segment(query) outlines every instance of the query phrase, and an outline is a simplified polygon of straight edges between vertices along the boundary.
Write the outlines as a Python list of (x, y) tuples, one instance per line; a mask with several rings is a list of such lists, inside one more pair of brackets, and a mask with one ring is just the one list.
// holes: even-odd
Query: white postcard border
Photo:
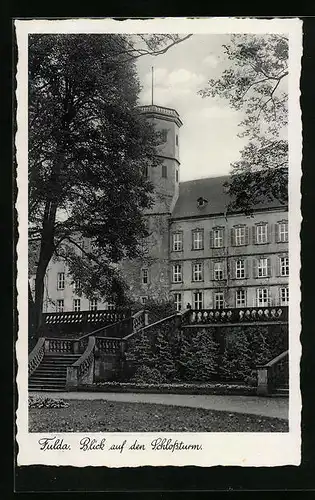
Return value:
[[(18, 465), (55, 465), (125, 467), (174, 465), (179, 466), (190, 465), (205, 466), (224, 465), (257, 466), (299, 465), (301, 457), (301, 401), (299, 375), (301, 348), (299, 337), (301, 329), (300, 308), (300, 232), (301, 218), (300, 203), (301, 199), (300, 188), (302, 152), (302, 130), (299, 100), (300, 93), (299, 84), (302, 49), (302, 22), (297, 19), (275, 19), (269, 20), (221, 18), (205, 19), (162, 18), (158, 19), (117, 21), (110, 19), (26, 20), (15, 20), (18, 50), (17, 77), (17, 129), (16, 138), (17, 160), (17, 182), (18, 190), (16, 207), (18, 214), (17, 270), (17, 296), (19, 331), (16, 346), (18, 365), (17, 375), (18, 397), (17, 421)], [(28, 295), (28, 217), (27, 213), (28, 199), (27, 187), (28, 183), (27, 169), (28, 161), (28, 128), (27, 113), (28, 107), (27, 84), (28, 66), (27, 39), (29, 33), (71, 33), (111, 32), (116, 33), (216, 33), (283, 33), (289, 35), (289, 216), (290, 295), (289, 324), (290, 370), (289, 433), (86, 433), (40, 434), (28, 432), (28, 364), (27, 359)], [(151, 450), (151, 441), (159, 437), (181, 441), (187, 444), (199, 444), (203, 449), (196, 451)], [(38, 440), (44, 436), (57, 436), (72, 449), (41, 451)], [(80, 440), (87, 436), (106, 440), (104, 450), (80, 451)], [(146, 446), (146, 451), (135, 451), (127, 448), (136, 440)], [(108, 444), (121, 444), (125, 441), (122, 451), (108, 451)]]

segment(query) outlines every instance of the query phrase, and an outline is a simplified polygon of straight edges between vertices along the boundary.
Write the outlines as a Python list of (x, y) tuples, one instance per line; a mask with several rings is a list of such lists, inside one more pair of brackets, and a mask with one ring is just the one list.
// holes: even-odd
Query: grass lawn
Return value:
[(288, 422), (282, 419), (220, 411), (164, 405), (141, 403), (113, 402), (102, 400), (68, 400), (69, 406), (65, 408), (29, 408), (29, 432), (36, 432), (178, 432), (288, 432)]

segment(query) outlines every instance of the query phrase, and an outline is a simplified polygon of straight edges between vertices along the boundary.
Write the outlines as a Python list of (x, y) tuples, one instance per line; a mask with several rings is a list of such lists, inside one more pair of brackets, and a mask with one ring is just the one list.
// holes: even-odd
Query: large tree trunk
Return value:
[(35, 281), (35, 293), (34, 316), (34, 325), (38, 334), (41, 325), (44, 294), (44, 280), (47, 268), (53, 254), (54, 250), (55, 219), (56, 217), (57, 203), (47, 200), (44, 215), (39, 258)]

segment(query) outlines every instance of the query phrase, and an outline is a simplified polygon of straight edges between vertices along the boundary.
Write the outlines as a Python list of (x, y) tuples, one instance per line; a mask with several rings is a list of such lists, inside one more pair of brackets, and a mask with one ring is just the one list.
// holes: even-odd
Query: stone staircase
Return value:
[(287, 384), (282, 384), (282, 385), (272, 390), (271, 396), (288, 397), (289, 397), (289, 385)]
[(44, 357), (39, 365), (30, 377), (28, 387), (29, 391), (49, 391), (64, 391), (66, 388), (66, 382), (67, 368), (77, 361), (81, 354), (59, 353), (46, 353)]

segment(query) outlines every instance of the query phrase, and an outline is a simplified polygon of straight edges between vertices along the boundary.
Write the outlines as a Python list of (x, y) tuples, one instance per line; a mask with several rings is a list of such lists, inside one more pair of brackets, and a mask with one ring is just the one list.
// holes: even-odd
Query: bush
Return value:
[(68, 403), (61, 399), (45, 397), (37, 396), (29, 396), (28, 402), (29, 406), (29, 408), (62, 408), (67, 407), (70, 405)]
[(130, 381), (135, 383), (156, 384), (160, 384), (165, 382), (165, 379), (161, 373), (157, 368), (145, 366), (139, 366)]

